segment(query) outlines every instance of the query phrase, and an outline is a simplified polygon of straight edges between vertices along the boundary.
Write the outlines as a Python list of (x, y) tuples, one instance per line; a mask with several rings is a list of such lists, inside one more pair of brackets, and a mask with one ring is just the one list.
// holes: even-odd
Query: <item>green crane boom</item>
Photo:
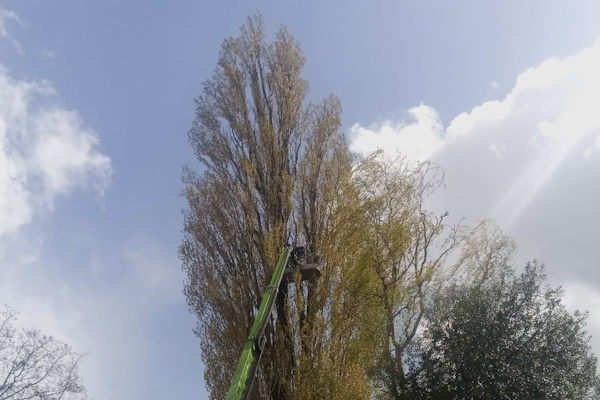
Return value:
[[(235, 400), (246, 399), (250, 391), (263, 348), (265, 344), (264, 330), (268, 324), (281, 283), (284, 276), (291, 276), (295, 272), (295, 268), (286, 268), (291, 255), (294, 259), (294, 263), (298, 264), (298, 260), (295, 254), (292, 256), (294, 250), (293, 246), (285, 246), (282, 250), (276, 267), (270, 283), (267, 287), (254, 323), (248, 338), (245, 344), (235, 372), (227, 395), (226, 400)], [(317, 264), (303, 265), (298, 267), (302, 280), (309, 279), (320, 276), (320, 272)], [(289, 282), (289, 277), (285, 282)]]

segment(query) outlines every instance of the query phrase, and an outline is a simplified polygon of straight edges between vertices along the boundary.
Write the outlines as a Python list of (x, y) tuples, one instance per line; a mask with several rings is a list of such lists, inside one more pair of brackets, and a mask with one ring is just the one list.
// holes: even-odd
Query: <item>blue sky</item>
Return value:
[(271, 34), (284, 23), (300, 42), (308, 60), (303, 74), (311, 85), (311, 99), (337, 93), (343, 104), (343, 127), (354, 150), (362, 154), (377, 147), (401, 148), (416, 158), (430, 157), (446, 169), (447, 187), (430, 205), (472, 222), (490, 215), (519, 242), (519, 262), (536, 257), (547, 265), (549, 281), (563, 285), (569, 307), (590, 309), (589, 329), (597, 353), (600, 349), (600, 277), (598, 261), (600, 182), (600, 4), (596, 1), (379, 1), (373, 2), (327, 1), (116, 2), (64, 2), (4, 0), (0, 5), (0, 301), (20, 311), (20, 324), (50, 333), (88, 354), (80, 369), (91, 398), (102, 399), (206, 398), (198, 343), (192, 332), (195, 323), (181, 293), (183, 277), (176, 254), (182, 229), (181, 165), (196, 165), (186, 137), (194, 114), (193, 99), (214, 69), (222, 39), (236, 34), (248, 15), (261, 11)]

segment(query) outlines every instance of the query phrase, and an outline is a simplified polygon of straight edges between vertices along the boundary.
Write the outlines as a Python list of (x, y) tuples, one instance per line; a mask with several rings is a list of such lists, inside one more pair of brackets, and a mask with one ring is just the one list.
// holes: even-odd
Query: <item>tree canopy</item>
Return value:
[(495, 273), (497, 279), (452, 285), (436, 296), (428, 310), (425, 328), (419, 341), (420, 349), (418, 365), (414, 373), (416, 398), (431, 399), (583, 399), (598, 398), (600, 381), (596, 373), (596, 358), (590, 351), (589, 338), (584, 329), (586, 315), (578, 312), (569, 313), (561, 302), (562, 292), (543, 285), (544, 279), (543, 267), (535, 261), (527, 264), (523, 273), (517, 276), (512, 268), (505, 268)]

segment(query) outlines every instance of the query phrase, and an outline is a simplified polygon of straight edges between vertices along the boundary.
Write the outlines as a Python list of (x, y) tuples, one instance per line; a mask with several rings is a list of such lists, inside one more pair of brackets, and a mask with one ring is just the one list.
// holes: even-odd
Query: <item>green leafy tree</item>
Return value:
[[(407, 390), (407, 372), (405, 368), (407, 352), (416, 335), (424, 314), (427, 300), (439, 287), (444, 277), (452, 274), (452, 268), (447, 268), (446, 260), (459, 241), (458, 228), (446, 226), (443, 221), (447, 214), (437, 215), (427, 210), (424, 205), (427, 198), (443, 184), (443, 171), (429, 162), (419, 163), (411, 161), (399, 154), (390, 157), (379, 151), (355, 163), (346, 196), (336, 209), (336, 235), (328, 238), (345, 257), (339, 294), (349, 299), (359, 299), (355, 313), (347, 314), (346, 319), (358, 315), (363, 317), (357, 328), (356, 337), (363, 351), (370, 349), (368, 359), (363, 359), (360, 365), (367, 370), (373, 395), (379, 398), (402, 398)], [(332, 291), (333, 297), (339, 292)]]
[(420, 348), (412, 376), (414, 398), (433, 399), (582, 399), (597, 398), (599, 381), (596, 371), (596, 357), (590, 352), (589, 337), (584, 330), (585, 314), (568, 312), (561, 301), (562, 291), (543, 285), (545, 277), (542, 266), (535, 262), (528, 263), (523, 274), (516, 275), (513, 269), (505, 265), (485, 271), (489, 279), (477, 279), (450, 286), (435, 297), (427, 313), (427, 322), (419, 341)]

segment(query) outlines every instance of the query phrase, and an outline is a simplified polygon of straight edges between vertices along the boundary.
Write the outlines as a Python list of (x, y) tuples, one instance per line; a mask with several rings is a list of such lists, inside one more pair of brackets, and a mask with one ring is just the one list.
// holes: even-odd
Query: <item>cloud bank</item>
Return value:
[(110, 159), (98, 150), (98, 138), (94, 131), (86, 127), (76, 111), (64, 109), (52, 104), (55, 91), (48, 82), (25, 81), (12, 78), (7, 70), (0, 64), (0, 236), (13, 233), (21, 226), (30, 222), (34, 214), (46, 210), (52, 209), (56, 198), (69, 192), (76, 187), (93, 188), (101, 195), (107, 187), (112, 172)]
[[(356, 123), (350, 130), (351, 148), (362, 155), (367, 154), (379, 148), (389, 151), (399, 150), (416, 159), (430, 158), (442, 165), (457, 189), (449, 189), (461, 193), (462, 200), (472, 194), (479, 198), (473, 205), (477, 215), (496, 217), (507, 227), (514, 224), (527, 207), (543, 192), (558, 185), (573, 185), (573, 179), (561, 180), (567, 174), (579, 180), (595, 176), (600, 156), (600, 39), (576, 55), (563, 59), (548, 59), (536, 68), (532, 68), (519, 75), (513, 88), (504, 99), (485, 102), (469, 111), (461, 113), (444, 130), (437, 113), (432, 107), (421, 105), (410, 110), (407, 115), (414, 120), (388, 121), (367, 129)], [(569, 196), (560, 196), (554, 200), (566, 200)]]
[[(416, 147), (428, 149), (422, 153), (445, 169), (447, 187), (430, 202), (433, 208), (449, 212), (457, 218), (465, 216), (471, 221), (488, 217), (494, 218), (519, 244), (520, 263), (536, 257), (547, 265), (549, 279), (555, 284), (562, 284), (569, 290), (567, 300), (573, 308), (597, 310), (600, 297), (600, 261), (596, 250), (600, 233), (600, 116), (600, 38), (591, 46), (570, 57), (562, 59), (551, 58), (519, 75), (511, 90), (503, 99), (485, 102), (459, 115), (445, 128), (439, 128), (439, 117), (433, 108), (422, 105), (416, 108), (428, 111), (412, 121), (387, 121), (373, 128), (364, 128), (356, 123), (350, 131), (351, 148), (364, 155), (377, 147), (389, 151), (400, 150), (412, 156)], [(600, 313), (591, 313), (590, 328), (600, 327)], [(590, 332), (597, 337), (594, 343), (595, 350), (600, 352), (600, 332)], [(572, 288), (589, 295), (576, 297)]]

